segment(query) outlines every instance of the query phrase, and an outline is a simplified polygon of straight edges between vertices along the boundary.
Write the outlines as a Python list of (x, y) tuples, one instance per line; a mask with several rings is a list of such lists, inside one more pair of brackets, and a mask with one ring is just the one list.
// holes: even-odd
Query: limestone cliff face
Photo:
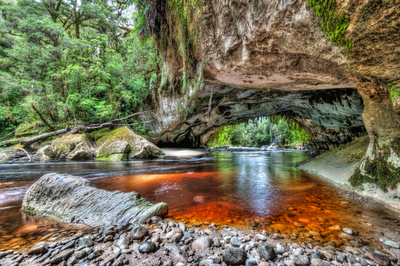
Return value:
[[(346, 142), (366, 133), (361, 115), (363, 111), (363, 102), (373, 98), (380, 102), (387, 97), (387, 89), (379, 84), (400, 84), (400, 49), (400, 0), (378, 0), (337, 1), (337, 11), (347, 13), (351, 20), (346, 35), (353, 42), (350, 54), (345, 47), (335, 46), (321, 29), (321, 23), (313, 9), (307, 7), (306, 0), (204, 0), (201, 14), (197, 18), (199, 22), (198, 33), (200, 40), (192, 52), (193, 56), (205, 82), (204, 88), (198, 91), (192, 86), (183, 94), (171, 88), (163, 89), (155, 98), (156, 103), (153, 111), (152, 140), (157, 143), (174, 144), (185, 143), (190, 146), (202, 146), (220, 126), (240, 122), (259, 116), (288, 112), (305, 126), (323, 146)], [(172, 35), (167, 48), (163, 51), (166, 67), (173, 75), (182, 75), (182, 63), (175, 45), (179, 41)], [(362, 100), (356, 90), (349, 92), (356, 87), (363, 96)], [(313, 101), (314, 97), (319, 97), (319, 101)], [(142, 119), (149, 120), (150, 116)]]

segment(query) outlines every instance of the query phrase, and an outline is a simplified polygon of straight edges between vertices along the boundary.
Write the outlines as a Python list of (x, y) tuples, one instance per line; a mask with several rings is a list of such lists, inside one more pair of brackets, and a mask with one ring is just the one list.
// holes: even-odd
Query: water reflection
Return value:
[[(14, 248), (25, 249), (42, 239), (53, 239), (55, 233), (60, 236), (82, 230), (70, 225), (56, 223), (52, 220), (25, 216), (19, 212), (23, 197), (30, 185), (41, 176), (50, 172), (67, 173), (88, 178), (99, 188), (125, 192), (136, 191), (153, 203), (162, 201), (169, 204), (169, 217), (178, 221), (184, 221), (189, 224), (198, 223), (203, 224), (212, 222), (237, 226), (250, 227), (287, 234), (288, 238), (306, 241), (310, 237), (307, 232), (315, 230), (321, 233), (321, 241), (337, 240), (337, 233), (325, 232), (329, 226), (337, 224), (354, 228), (367, 234), (371, 228), (379, 228), (383, 230), (391, 230), (400, 223), (397, 216), (383, 209), (378, 211), (369, 209), (358, 202), (345, 199), (333, 185), (321, 179), (294, 168), (294, 163), (310, 158), (302, 152), (272, 152), (226, 153), (222, 152), (209, 154), (201, 158), (154, 160), (139, 160), (116, 163), (59, 163), (15, 165), (0, 165), (0, 248)], [(390, 218), (382, 220), (386, 216)]]

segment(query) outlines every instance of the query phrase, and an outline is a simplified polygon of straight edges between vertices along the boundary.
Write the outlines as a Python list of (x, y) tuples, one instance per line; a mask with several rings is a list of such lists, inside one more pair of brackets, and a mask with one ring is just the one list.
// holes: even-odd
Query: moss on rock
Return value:
[(62, 137), (56, 139), (51, 142), (51, 149), (44, 149), (45, 154), (53, 159), (60, 159), (64, 158), (68, 160), (84, 160), (93, 159), (93, 154), (94, 148), (89, 140), (86, 135), (82, 134), (78, 134), (74, 135), (69, 135)]
[(126, 159), (141, 158), (161, 158), (165, 156), (164, 152), (156, 146), (142, 137), (134, 133), (130, 128), (126, 127), (122, 127), (112, 131), (108, 133), (102, 137), (96, 142), (97, 148), (97, 159), (103, 161), (118, 161)]
[(373, 183), (377, 185), (381, 189), (385, 192), (387, 192), (389, 188), (396, 188), (398, 183), (400, 183), (400, 167), (396, 168), (393, 165), (383, 158), (376, 158), (373, 160), (366, 160), (364, 169), (365, 173), (363, 174), (359, 168), (356, 169), (354, 173), (350, 178), (349, 181), (352, 186), (361, 186), (365, 183)]

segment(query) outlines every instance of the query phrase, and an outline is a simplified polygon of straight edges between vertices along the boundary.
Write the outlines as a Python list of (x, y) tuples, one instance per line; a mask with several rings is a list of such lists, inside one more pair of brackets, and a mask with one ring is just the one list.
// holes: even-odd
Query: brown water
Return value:
[[(85, 177), (92, 181), (99, 188), (110, 190), (119, 190), (125, 192), (136, 191), (153, 203), (163, 201), (169, 204), (168, 218), (192, 224), (200, 224), (215, 223), (249, 229), (265, 230), (271, 233), (278, 232), (287, 238), (301, 242), (319, 242), (324, 243), (334, 240), (337, 245), (352, 244), (337, 237), (340, 232), (331, 231), (326, 228), (336, 224), (346, 227), (350, 227), (360, 231), (360, 237), (372, 245), (378, 245), (375, 239), (384, 231), (400, 231), (400, 223), (399, 216), (378, 205), (361, 201), (359, 197), (349, 198), (332, 184), (317, 177), (295, 168), (294, 163), (310, 158), (302, 152), (292, 151), (288, 152), (215, 153), (205, 155), (201, 158), (188, 159), (141, 160), (118, 163), (59, 163), (20, 165), (0, 165), (0, 249), (16, 249), (25, 250), (40, 240), (52, 241), (88, 228), (80, 226), (57, 223), (49, 219), (40, 219), (25, 215), (19, 212), (24, 194), (31, 184), (45, 173), (52, 172), (68, 173)], [(311, 239), (313, 234), (318, 235)]]

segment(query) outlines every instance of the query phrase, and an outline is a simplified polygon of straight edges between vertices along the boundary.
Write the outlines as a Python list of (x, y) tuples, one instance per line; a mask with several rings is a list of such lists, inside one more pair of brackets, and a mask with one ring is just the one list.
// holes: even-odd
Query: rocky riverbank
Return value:
[(159, 217), (153, 217), (145, 224), (128, 224), (116, 226), (99, 227), (64, 238), (54, 242), (39, 242), (26, 253), (11, 250), (0, 252), (0, 265), (62, 265), (97, 266), (116, 265), (145, 265), (182, 266), (186, 265), (209, 266), (229, 265), (264, 266), (282, 265), (289, 266), (302, 265), (325, 266), (339, 266), (396, 265), (400, 256), (400, 235), (396, 232), (387, 233), (379, 239), (382, 246), (381, 250), (369, 246), (367, 241), (360, 236), (356, 230), (335, 225), (331, 226), (328, 230), (337, 232), (346, 240), (351, 240), (352, 245), (344, 245), (336, 248), (334, 244), (322, 244), (318, 240), (324, 232), (318, 232), (298, 223), (301, 228), (310, 234), (310, 242), (297, 243), (286, 238), (284, 234), (253, 230), (249, 231), (241, 231), (235, 227), (222, 226), (215, 224), (199, 224), (187, 225), (183, 222), (177, 223), (171, 220), (163, 220)]

